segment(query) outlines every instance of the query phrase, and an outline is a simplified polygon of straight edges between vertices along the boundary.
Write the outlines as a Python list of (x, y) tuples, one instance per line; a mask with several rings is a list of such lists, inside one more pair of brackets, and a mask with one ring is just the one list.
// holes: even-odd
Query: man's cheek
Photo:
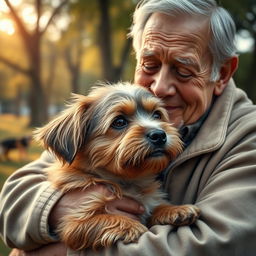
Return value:
[(141, 67), (137, 67), (135, 71), (135, 75), (134, 79), (135, 83), (145, 87), (149, 87), (153, 81), (152, 77), (144, 73)]

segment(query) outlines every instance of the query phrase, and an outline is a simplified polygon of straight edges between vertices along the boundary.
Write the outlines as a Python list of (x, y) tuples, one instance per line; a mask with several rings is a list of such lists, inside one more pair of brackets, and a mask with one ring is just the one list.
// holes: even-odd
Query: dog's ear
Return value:
[(57, 157), (61, 160), (65, 162), (71, 163), (79, 150), (81, 146), (84, 142), (86, 135), (86, 131), (88, 127), (89, 123), (90, 115), (89, 111), (90, 107), (94, 101), (93, 97), (85, 96), (76, 94), (72, 94), (73, 100), (67, 109), (62, 112), (58, 117), (54, 119), (43, 127), (37, 129), (34, 133), (34, 138), (39, 141), (42, 141), (46, 149), (49, 149), (54, 152)]

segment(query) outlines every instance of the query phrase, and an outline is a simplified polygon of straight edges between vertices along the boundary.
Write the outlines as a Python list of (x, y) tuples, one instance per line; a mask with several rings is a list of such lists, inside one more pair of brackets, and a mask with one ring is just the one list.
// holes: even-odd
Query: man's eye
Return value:
[(159, 64), (152, 62), (145, 62), (147, 63), (143, 63), (142, 68), (143, 66), (143, 70), (146, 72), (154, 72), (156, 69), (157, 71), (160, 66)]
[(192, 72), (189, 71), (189, 70), (182, 68), (178, 68), (177, 66), (176, 71), (176, 72), (180, 77), (184, 78), (188, 78), (192, 77)]
[(127, 119), (123, 116), (119, 115), (121, 116), (116, 117), (113, 122), (112, 121), (111, 127), (115, 129), (122, 129), (126, 127), (127, 127), (128, 123)]

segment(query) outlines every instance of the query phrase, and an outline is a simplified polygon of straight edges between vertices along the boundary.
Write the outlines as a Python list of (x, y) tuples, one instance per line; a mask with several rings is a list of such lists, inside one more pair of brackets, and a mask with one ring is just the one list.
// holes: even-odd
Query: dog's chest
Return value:
[(136, 180), (116, 180), (116, 182), (120, 187), (122, 191), (124, 196), (130, 197), (136, 200), (141, 203), (144, 207), (145, 208), (145, 212), (142, 217), (142, 220), (146, 220), (151, 214), (153, 209), (157, 206), (165, 202), (165, 193), (160, 189), (160, 185), (155, 179), (155, 177), (143, 177), (143, 178)]

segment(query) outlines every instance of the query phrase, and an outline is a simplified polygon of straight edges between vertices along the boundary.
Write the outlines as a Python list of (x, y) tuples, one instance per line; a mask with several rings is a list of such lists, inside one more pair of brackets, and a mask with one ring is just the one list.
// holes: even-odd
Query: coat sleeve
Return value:
[(2, 189), (0, 196), (0, 231), (1, 237), (8, 247), (15, 247), (26, 250), (30, 250), (38, 247), (44, 244), (55, 241), (56, 237), (50, 235), (48, 224), (48, 216), (51, 209), (62, 194), (58, 191), (54, 190), (46, 179), (46, 175), (44, 169), (53, 161), (53, 156), (48, 152), (44, 152), (39, 159), (27, 165), (13, 173), (6, 181)]
[(237, 138), (235, 133), (227, 138), (226, 143), (216, 152), (209, 157), (207, 162), (205, 168), (211, 169), (208, 179), (204, 181), (204, 185), (200, 184), (196, 189), (198, 190), (196, 201), (196, 205), (200, 208), (202, 212), (201, 216), (194, 225), (175, 228), (167, 225), (161, 226), (155, 226), (141, 236), (138, 243), (124, 244), (120, 242), (114, 247), (95, 253), (91, 251), (84, 251), (82, 255), (100, 255), (145, 256), (206, 256), (213, 256), (217, 255), (222, 256), (251, 256), (255, 255), (256, 249), (256, 204), (256, 145), (255, 126), (253, 131), (249, 134), (241, 134)]

